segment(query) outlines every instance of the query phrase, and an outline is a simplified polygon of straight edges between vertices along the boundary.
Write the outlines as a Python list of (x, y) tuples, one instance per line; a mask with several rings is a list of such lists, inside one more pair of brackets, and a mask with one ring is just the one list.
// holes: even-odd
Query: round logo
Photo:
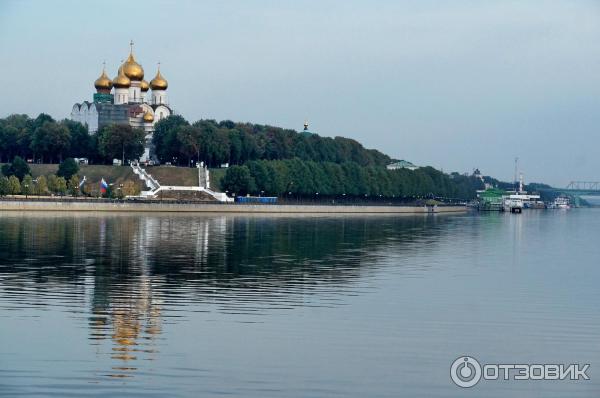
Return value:
[(456, 359), (452, 364), (450, 370), (450, 375), (453, 382), (460, 387), (466, 388), (471, 387), (477, 384), (481, 378), (482, 374), (482, 370), (478, 361), (472, 357), (468, 356), (463, 356)]

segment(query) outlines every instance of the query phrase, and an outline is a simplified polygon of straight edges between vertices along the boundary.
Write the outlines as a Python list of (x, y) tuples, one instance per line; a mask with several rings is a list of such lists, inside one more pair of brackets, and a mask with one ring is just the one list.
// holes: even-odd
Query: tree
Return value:
[(60, 123), (70, 131), (71, 142), (70, 143), (70, 149), (68, 153), (70, 157), (82, 157), (93, 158), (95, 153), (95, 143), (86, 126), (78, 122), (66, 119), (60, 122)]
[(34, 193), (35, 189), (34, 183), (32, 178), (30, 175), (26, 175), (23, 179), (21, 185), (21, 193), (25, 195), (30, 195)]
[(71, 137), (69, 129), (63, 125), (52, 121), (45, 121), (38, 127), (34, 131), (30, 146), (34, 153), (41, 156), (42, 162), (45, 156), (50, 159), (51, 164), (52, 163), (56, 155), (60, 162), (64, 154), (69, 151)]
[(72, 158), (67, 158), (60, 164), (57, 172), (57, 176), (62, 177), (69, 180), (72, 176), (77, 174), (79, 170), (79, 166), (77, 162)]
[(245, 195), (255, 191), (255, 183), (247, 166), (233, 166), (228, 169), (222, 181), (222, 187), (230, 192), (240, 195)]
[(8, 178), (9, 185), (9, 194), (14, 195), (18, 195), (21, 191), (21, 186), (18, 178), (14, 175), (13, 175)]
[(55, 184), (56, 193), (57, 193), (62, 196), (67, 192), (67, 183), (64, 177), (57, 177), (56, 180), (56, 186)]
[(99, 148), (101, 153), (105, 156), (111, 159), (121, 159), (124, 166), (126, 160), (136, 160), (144, 153), (145, 135), (143, 130), (132, 127), (128, 125), (118, 125), (114, 124), (103, 128), (99, 134)]
[(78, 176), (74, 174), (70, 177), (67, 185), (69, 194), (76, 197), (79, 196), (80, 192), (79, 187), (79, 181), (80, 183)]
[(10, 194), (10, 185), (8, 177), (0, 177), (0, 196), (4, 196), (8, 194)]
[(188, 158), (188, 165), (190, 165), (192, 157), (196, 157), (199, 162), (200, 160), (200, 137), (201, 131), (196, 127), (183, 125), (176, 128), (176, 138), (179, 143), (180, 147), (179, 152), (184, 155)]
[(45, 195), (48, 193), (48, 189), (47, 180), (45, 176), (41, 176), (37, 178), (37, 183), (35, 187), (35, 193), (38, 195)]
[(179, 148), (178, 146), (176, 137), (178, 128), (184, 126), (189, 126), (189, 123), (181, 115), (172, 115), (163, 119), (162, 119), (155, 124), (153, 136), (153, 143), (156, 149), (156, 155), (162, 162), (171, 161), (172, 158), (177, 156)]
[(49, 115), (44, 113), (40, 113), (36, 118), (31, 120), (32, 127), (32, 131), (39, 127), (46, 123), (46, 122), (55, 123), (55, 120)]
[(7, 164), (2, 166), (2, 172), (5, 176), (9, 177), (15, 175), (20, 181), (27, 175), (31, 173), (29, 166), (21, 157), (15, 156), (11, 164)]
[(56, 193), (57, 191), (58, 181), (57, 183), (58, 178), (56, 175), (52, 174), (48, 176), (47, 181), (47, 189), (52, 193)]

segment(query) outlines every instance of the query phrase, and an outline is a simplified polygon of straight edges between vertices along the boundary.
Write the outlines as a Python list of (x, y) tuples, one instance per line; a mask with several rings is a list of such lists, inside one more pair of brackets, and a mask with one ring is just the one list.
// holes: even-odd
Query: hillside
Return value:
[[(99, 182), (103, 178), (110, 184), (121, 184), (128, 180), (138, 182), (139, 178), (135, 175), (130, 167), (126, 166), (90, 165), (81, 165), (78, 175), (81, 179), (84, 175), (89, 183)], [(147, 171), (158, 180), (161, 185), (194, 186), (198, 184), (198, 173), (196, 168), (168, 166), (147, 167)], [(29, 164), (32, 173), (32, 177), (36, 178), (42, 175), (56, 174), (58, 168), (58, 164)], [(211, 169), (211, 186), (215, 189), (221, 189), (219, 184), (225, 172), (225, 169)]]

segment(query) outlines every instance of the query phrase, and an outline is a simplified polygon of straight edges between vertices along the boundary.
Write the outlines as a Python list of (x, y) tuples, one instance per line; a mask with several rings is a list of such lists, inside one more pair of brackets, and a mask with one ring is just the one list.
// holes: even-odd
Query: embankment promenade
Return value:
[(0, 211), (46, 211), (69, 212), (166, 212), (189, 213), (249, 213), (256, 214), (260, 213), (281, 214), (399, 214), (412, 215), (425, 214), (459, 213), (468, 211), (465, 206), (412, 206), (390, 205), (367, 205), (287, 204), (227, 204), (207, 202), (189, 202), (183, 203), (179, 202), (157, 201), (148, 202), (136, 201), (62, 200), (29, 200), (25, 199), (19, 200), (0, 200)]

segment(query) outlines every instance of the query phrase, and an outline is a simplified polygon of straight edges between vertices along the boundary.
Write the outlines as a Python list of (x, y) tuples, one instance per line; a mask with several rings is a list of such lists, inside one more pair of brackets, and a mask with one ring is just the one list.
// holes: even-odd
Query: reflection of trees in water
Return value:
[[(61, 300), (75, 307), (85, 300), (91, 308), (89, 319), (90, 341), (101, 352), (106, 342), (111, 341), (110, 357), (116, 362), (109, 376), (126, 377), (135, 369), (136, 360), (151, 359), (157, 349), (156, 338), (161, 332), (163, 308), (174, 303), (217, 303), (220, 311), (250, 312), (271, 305), (281, 308), (307, 304), (306, 296), (316, 292), (333, 296), (352, 286), (353, 281), (372, 271), (383, 251), (414, 250), (415, 246), (422, 249), (434, 244), (445, 231), (436, 217), (309, 217), (305, 218), (279, 217), (148, 215), (118, 216), (69, 215), (32, 216), (5, 217), (0, 230), (0, 281), (10, 279), (10, 286), (26, 286), (23, 292), (31, 302), (46, 303), (45, 291), (69, 292)], [(0, 298), (5, 294), (0, 283)], [(73, 298), (78, 295), (83, 299), (78, 302)]]
[(435, 228), (436, 219), (421, 217), (310, 217), (306, 218), (219, 216), (143, 216), (83, 216), (13, 217), (5, 219), (0, 230), (0, 273), (17, 275), (40, 282), (69, 282), (91, 275), (118, 278), (122, 281), (137, 275), (160, 276), (165, 284), (203, 280), (228, 283), (254, 276), (275, 280), (298, 276), (322, 277), (337, 282), (356, 276), (364, 265), (372, 264), (378, 258), (380, 247), (391, 246), (397, 250), (417, 244), (423, 246), (435, 243), (443, 229)]

